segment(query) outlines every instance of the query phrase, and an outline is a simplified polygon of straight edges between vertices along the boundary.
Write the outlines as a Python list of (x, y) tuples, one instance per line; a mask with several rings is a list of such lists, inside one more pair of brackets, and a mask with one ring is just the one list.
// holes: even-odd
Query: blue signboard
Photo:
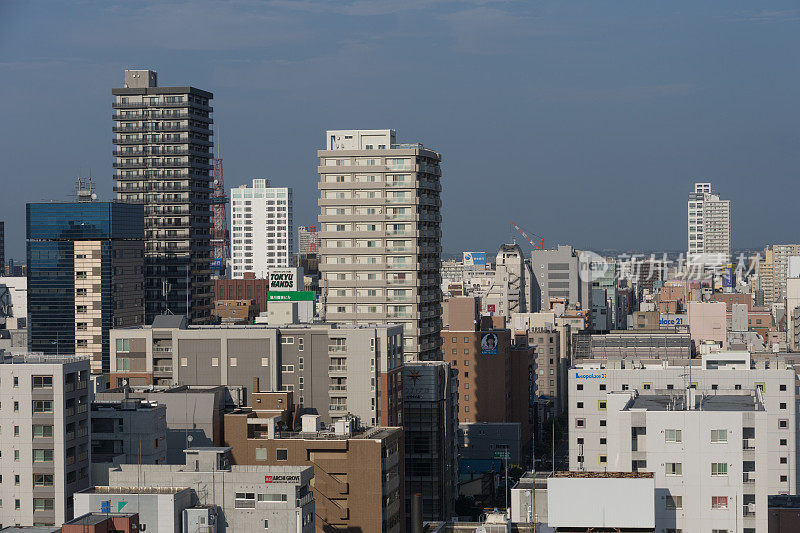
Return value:
[(486, 266), (486, 252), (463, 252), (463, 266)]

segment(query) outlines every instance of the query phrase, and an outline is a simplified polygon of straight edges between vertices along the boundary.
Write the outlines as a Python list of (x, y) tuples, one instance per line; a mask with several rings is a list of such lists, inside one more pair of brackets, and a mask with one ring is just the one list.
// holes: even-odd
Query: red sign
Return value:
[(271, 475), (265, 475), (265, 483), (272, 483), (273, 479), (273, 476)]
[(487, 304), (487, 311), (490, 313), (494, 313), (496, 309), (496, 308), (495, 304)]

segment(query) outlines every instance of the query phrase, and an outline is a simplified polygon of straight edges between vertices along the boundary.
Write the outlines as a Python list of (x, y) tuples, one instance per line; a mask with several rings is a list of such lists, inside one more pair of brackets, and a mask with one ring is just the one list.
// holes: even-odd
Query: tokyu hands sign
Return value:
[(273, 268), (269, 270), (269, 291), (297, 291), (301, 289), (303, 273), (302, 269), (298, 268)]

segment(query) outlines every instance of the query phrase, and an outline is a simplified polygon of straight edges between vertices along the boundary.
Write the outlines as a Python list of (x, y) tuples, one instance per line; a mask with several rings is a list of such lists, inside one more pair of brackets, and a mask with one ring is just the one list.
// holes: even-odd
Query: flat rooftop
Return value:
[(601, 472), (569, 471), (556, 471), (551, 474), (550, 477), (561, 478), (653, 478), (654, 474), (651, 472)]
[(72, 355), (67, 356), (63, 355), (31, 354), (9, 355), (4, 353), (0, 360), (0, 364), (64, 364), (90, 361), (90, 356)]
[(185, 490), (189, 490), (188, 487), (155, 487), (143, 486), (139, 487), (127, 486), (94, 486), (79, 492), (89, 494), (176, 494)]
[(64, 525), (70, 525), (93, 526), (103, 523), (110, 518), (119, 517), (127, 517), (129, 518), (136, 515), (136, 513), (87, 513), (87, 514), (77, 517), (65, 523)]
[(699, 392), (696, 397), (697, 407), (693, 409), (687, 409), (686, 397), (682, 392), (678, 394), (639, 394), (626, 406), (625, 410), (640, 409), (651, 411), (684, 411), (689, 410), (704, 411), (725, 411), (729, 412), (742, 411), (760, 411), (764, 408), (753, 394), (737, 394), (703, 395)]

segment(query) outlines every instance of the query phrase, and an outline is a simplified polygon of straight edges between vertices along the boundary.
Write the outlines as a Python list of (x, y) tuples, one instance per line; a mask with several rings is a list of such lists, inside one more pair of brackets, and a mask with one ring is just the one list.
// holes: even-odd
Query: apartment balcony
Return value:
[(176, 108), (180, 107), (189, 108), (194, 108), (209, 112), (213, 112), (213, 107), (195, 102), (190, 102), (186, 101), (182, 102), (161, 102), (157, 103), (141, 102), (127, 102), (125, 103), (114, 101), (112, 101), (112, 109), (142, 109), (149, 108), (153, 109), (158, 108)]
[(332, 374), (337, 374), (346, 373), (347, 371), (347, 365), (329, 365), (329, 373)]
[(127, 157), (148, 156), (163, 157), (185, 155), (194, 155), (203, 158), (211, 159), (214, 156), (210, 152), (197, 150), (189, 148), (190, 149), (182, 149), (166, 151), (157, 149), (137, 150), (132, 150), (128, 151), (124, 150), (114, 150), (112, 154), (116, 157)]
[(329, 412), (339, 414), (337, 413), (347, 412), (348, 410), (347, 405), (345, 404), (329, 404)]
[(743, 483), (746, 484), (754, 484), (755, 482), (756, 477), (755, 476), (755, 472), (743, 472)]
[(346, 396), (348, 393), (346, 385), (341, 386), (337, 385), (329, 385), (329, 395), (334, 396)]
[(191, 113), (166, 114), (154, 112), (148, 112), (144, 113), (140, 113), (124, 115), (120, 114), (112, 114), (112, 120), (117, 121), (141, 121), (164, 120), (189, 119), (199, 120), (204, 122), (213, 123), (213, 119), (200, 114)]

